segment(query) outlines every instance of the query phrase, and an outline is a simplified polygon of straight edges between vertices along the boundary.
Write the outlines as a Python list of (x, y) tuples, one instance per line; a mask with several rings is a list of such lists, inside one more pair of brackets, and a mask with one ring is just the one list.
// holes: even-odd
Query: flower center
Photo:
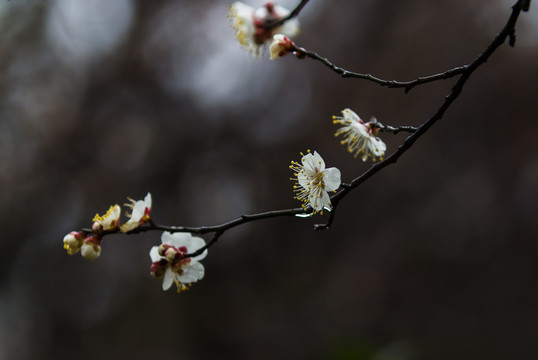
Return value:
[(320, 187), (323, 189), (325, 188), (324, 179), (323, 181), (324, 175), (324, 173), (319, 171), (318, 167), (315, 167), (315, 173), (312, 180), (312, 186), (316, 187)]

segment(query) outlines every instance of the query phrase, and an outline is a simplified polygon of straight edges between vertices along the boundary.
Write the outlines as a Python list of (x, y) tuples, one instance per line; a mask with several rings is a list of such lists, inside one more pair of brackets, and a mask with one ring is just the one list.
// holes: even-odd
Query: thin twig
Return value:
[(378, 122), (377, 124), (382, 132), (392, 132), (393, 134), (397, 134), (400, 132), (407, 132), (412, 133), (416, 132), (418, 128), (413, 126), (405, 126), (395, 127), (388, 125), (384, 125)]
[(416, 86), (439, 80), (445, 80), (461, 74), (466, 71), (466, 66), (457, 67), (444, 72), (432, 75), (420, 77), (414, 80), (408, 81), (385, 80), (374, 76), (370, 74), (366, 74), (353, 72), (340, 67), (334, 64), (326, 58), (321, 56), (315, 52), (307, 50), (301, 47), (294, 46), (293, 51), (299, 54), (321, 62), (335, 72), (345, 78), (357, 78), (367, 80), (388, 88), (404, 88), (406, 93)]

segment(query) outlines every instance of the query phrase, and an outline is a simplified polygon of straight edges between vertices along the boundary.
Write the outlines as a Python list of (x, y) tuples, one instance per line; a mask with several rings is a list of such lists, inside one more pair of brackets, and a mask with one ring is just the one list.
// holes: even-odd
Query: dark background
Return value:
[[(343, 79), (318, 63), (289, 56), (277, 61), (251, 58), (234, 40), (225, 1), (59, 0), (0, 0), (0, 359), (178, 358), (183, 359), (362, 359), (366, 360), (455, 359), (538, 359), (538, 162), (537, 155), (538, 3), (518, 22), (516, 48), (504, 46), (473, 75), (460, 97), (441, 120), (399, 160), (343, 199), (332, 229), (318, 234), (311, 227), (324, 219), (279, 218), (256, 222), (228, 231), (205, 259), (206, 277), (185, 294), (161, 291), (161, 281), (149, 277), (149, 247), (160, 243), (160, 233), (105, 237), (102, 256), (94, 262), (65, 254), (61, 238), (70, 231), (90, 226), (92, 217), (129, 196), (141, 200), (149, 190), (154, 198), (153, 215), (156, 222), (173, 225), (214, 225), (251, 213), (299, 206), (293, 198), (288, 163), (308, 148), (319, 151), (329, 166), (338, 166), (347, 182), (371, 166), (351, 157), (335, 138), (331, 116), (350, 106), (365, 120), (374, 114), (383, 124), (420, 125), (438, 108), (455, 80), (421, 86), (408, 93), (359, 80)], [(389, 79), (408, 80), (470, 63), (489, 43), (509, 17), (511, 1), (388, 0), (332, 1), (311, 0), (299, 17), (303, 30), (296, 44), (320, 53), (344, 68)], [(383, 135), (390, 155), (407, 135)], [(290, 9), (297, 2), (281, 2)]]

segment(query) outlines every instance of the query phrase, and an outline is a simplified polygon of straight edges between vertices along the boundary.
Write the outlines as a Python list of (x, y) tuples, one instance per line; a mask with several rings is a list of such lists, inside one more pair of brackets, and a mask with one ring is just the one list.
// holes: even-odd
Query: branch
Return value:
[[(347, 194), (377, 173), (391, 164), (395, 163), (405, 152), (441, 118), (461, 93), (463, 88), (473, 72), (486, 62), (496, 49), (504, 43), (508, 37), (512, 45), (513, 42), (516, 22), (521, 12), (530, 1), (518, 0), (512, 8), (512, 13), (503, 29), (493, 40), (483, 53), (468, 65), (450, 70), (444, 73), (421, 78), (408, 82), (385, 81), (369, 75), (351, 73), (335, 66), (327, 60), (320, 57), (328, 67), (333, 67), (345, 77), (359, 77), (379, 83), (384, 86), (393, 87), (405, 87), (406, 91), (419, 84), (445, 78), (461, 75), (437, 111), (426, 121), (418, 127), (404, 126), (397, 128), (380, 124), (380, 128), (384, 131), (396, 133), (403, 131), (411, 133), (395, 152), (385, 159), (375, 164), (348, 184), (342, 183), (340, 189), (330, 198), (333, 207), (325, 224), (315, 224), (315, 230), (327, 230), (334, 221), (336, 210), (339, 203)], [(168, 226), (156, 224), (152, 221), (145, 225), (134, 229), (126, 234), (132, 234), (155, 230), (174, 232), (186, 232), (198, 234), (214, 233), (212, 238), (203, 248), (184, 256), (189, 257), (197, 256), (217, 242), (220, 237), (225, 231), (248, 222), (277, 217), (290, 216), (310, 216), (313, 212), (312, 207), (269, 211), (255, 214), (243, 214), (238, 218), (219, 225), (195, 227), (173, 226)], [(296, 15), (307, 2), (303, 0), (289, 16)], [(121, 232), (117, 227), (115, 230), (107, 231), (100, 235), (104, 235)], [(91, 233), (92, 229), (81, 229), (86, 233)], [(303, 49), (306, 55), (309, 53), (314, 54)]]
[[(335, 207), (341, 199), (352, 190), (389, 165), (395, 163), (415, 142), (420, 137), (434, 124), (441, 119), (450, 106), (460, 94), (467, 81), (475, 70), (487, 61), (497, 48), (505, 42), (514, 32), (516, 22), (522, 9), (521, 5), (522, 1), (517, 1), (512, 8), (512, 13), (503, 29), (494, 39), (481, 55), (480, 55), (470, 64), (465, 67), (465, 70), (460, 78), (453, 87), (438, 110), (411, 135), (400, 146), (397, 151), (382, 161), (372, 166), (371, 168), (351, 182), (349, 187), (345, 187), (330, 198)], [(326, 224), (327, 229), (330, 223)]]
[(392, 132), (393, 134), (397, 134), (400, 132), (407, 132), (412, 133), (416, 132), (418, 128), (413, 126), (405, 126), (395, 127), (388, 125), (384, 125), (378, 122), (377, 123), (377, 124), (382, 132)]
[[(334, 64), (326, 58), (321, 56), (315, 52), (304, 49), (293, 44), (292, 50), (299, 58), (306, 57), (319, 61), (344, 78), (357, 78), (370, 81), (385, 87), (392, 88), (404, 88), (406, 94), (416, 86), (436, 81), (449, 79), (458, 75), (463, 75), (467, 73), (472, 73), (477, 66), (476, 60), (470, 64), (453, 68), (444, 72), (432, 75), (420, 77), (414, 80), (407, 81), (385, 80), (374, 76), (370, 74), (358, 73), (347, 70)], [(511, 17), (501, 33), (493, 41), (483, 55), (491, 48), (491, 52), (486, 55), (485, 60), (490, 56), (493, 51), (509, 37), (510, 46), (515, 46), (515, 25), (520, 12), (529, 10), (531, 0), (518, 0), (512, 7), (513, 11)], [(497, 43), (498, 39), (502, 42)]]
[(427, 83), (439, 80), (445, 80), (461, 74), (465, 72), (467, 66), (456, 67), (445, 72), (418, 78), (414, 80), (408, 81), (384, 80), (369, 74), (358, 73), (347, 70), (334, 64), (326, 58), (321, 56), (315, 52), (306, 50), (304, 48), (293, 45), (292, 51), (296, 53), (300, 58), (305, 56), (321, 62), (335, 72), (345, 78), (357, 78), (367, 80), (389, 88), (405, 88), (406, 93), (416, 86)]

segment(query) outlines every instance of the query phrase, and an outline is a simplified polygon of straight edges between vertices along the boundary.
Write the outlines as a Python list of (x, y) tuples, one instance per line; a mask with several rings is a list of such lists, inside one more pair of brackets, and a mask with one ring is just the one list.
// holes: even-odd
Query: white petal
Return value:
[(321, 194), (320, 204), (321, 202), (321, 208), (330, 207), (330, 198), (327, 192), (325, 191), (324, 190)]
[(163, 258), (159, 255), (158, 248), (160, 247), (156, 246), (153, 246), (150, 251), (149, 254), (150, 257), (152, 261), (152, 263), (156, 262), (161, 260)]
[(313, 177), (306, 175), (308, 174), (304, 171), (297, 173), (297, 180), (298, 182), (303, 188), (308, 189), (310, 182), (311, 184), (312, 178)]
[[(205, 240), (202, 238), (194, 236), (192, 236), (191, 239), (190, 246), (188, 247), (187, 248), (190, 253), (194, 252), (205, 246), (206, 244)], [(201, 260), (206, 257), (207, 253), (207, 249), (201, 254), (192, 258), (192, 260), (197, 261)]]
[(131, 215), (131, 219), (136, 222), (138, 222), (142, 217), (144, 215), (146, 206), (144, 202), (140, 200), (134, 204)]
[(355, 121), (360, 123), (361, 121), (360, 117), (352, 110), (348, 108), (347, 108), (342, 111), (342, 112), (344, 119), (349, 120)]
[(312, 172), (316, 171), (315, 170), (316, 165), (312, 154), (308, 153), (309, 154), (304, 155), (301, 160), (303, 167), (306, 171)]
[(144, 202), (146, 206), (146, 208), (151, 209), (152, 205), (152, 198), (150, 193), (148, 192), (144, 200)]
[(316, 211), (320, 211), (323, 209), (323, 205), (321, 199), (316, 192), (311, 192), (309, 195), (309, 202), (311, 207)]
[(204, 266), (200, 263), (195, 261), (191, 261), (191, 262), (183, 267), (183, 273), (177, 276), (178, 280), (182, 283), (193, 283), (203, 278), (205, 273)]
[(375, 147), (375, 155), (379, 157), (380, 156), (384, 155), (384, 153), (386, 150), (386, 145), (381, 139), (377, 138), (376, 137), (374, 141)]
[(165, 244), (171, 245), (178, 248), (179, 247), (185, 246), (189, 249), (191, 234), (189, 233), (185, 233), (179, 232), (173, 233), (167, 232), (163, 232), (162, 237), (161, 235), (162, 243)]
[(163, 279), (162, 287), (164, 291), (168, 290), (171, 286), (174, 280), (176, 274), (169, 268), (167, 268)]
[(236, 12), (238, 16), (247, 17), (251, 17), (253, 14), (255, 10), (254, 8), (239, 1), (236, 1), (230, 5), (230, 11)]
[(275, 4), (273, 10), (276, 15), (281, 18), (286, 16), (289, 15), (290, 11), (286, 8), (282, 6)]
[(292, 38), (296, 37), (299, 34), (300, 30), (299, 23), (297, 19), (292, 19), (287, 21), (281, 26), (274, 30), (277, 32)]
[(356, 128), (356, 130), (360, 136), (362, 136), (366, 138), (371, 138), (373, 137), (369, 134), (367, 129), (366, 126), (360, 123), (353, 123), (352, 125), (355, 130)]
[(326, 169), (324, 173), (324, 177), (325, 189), (328, 191), (332, 191), (337, 190), (341, 183), (341, 173), (339, 169), (334, 167), (330, 168)]
[(319, 170), (320, 171), (324, 171), (325, 169), (325, 163), (322, 157), (315, 151), (313, 156), (313, 160), (315, 163)]
[(137, 221), (133, 221), (131, 217), (126, 223), (121, 226), (121, 231), (125, 233), (130, 231), (136, 228), (139, 224), (138, 219)]

